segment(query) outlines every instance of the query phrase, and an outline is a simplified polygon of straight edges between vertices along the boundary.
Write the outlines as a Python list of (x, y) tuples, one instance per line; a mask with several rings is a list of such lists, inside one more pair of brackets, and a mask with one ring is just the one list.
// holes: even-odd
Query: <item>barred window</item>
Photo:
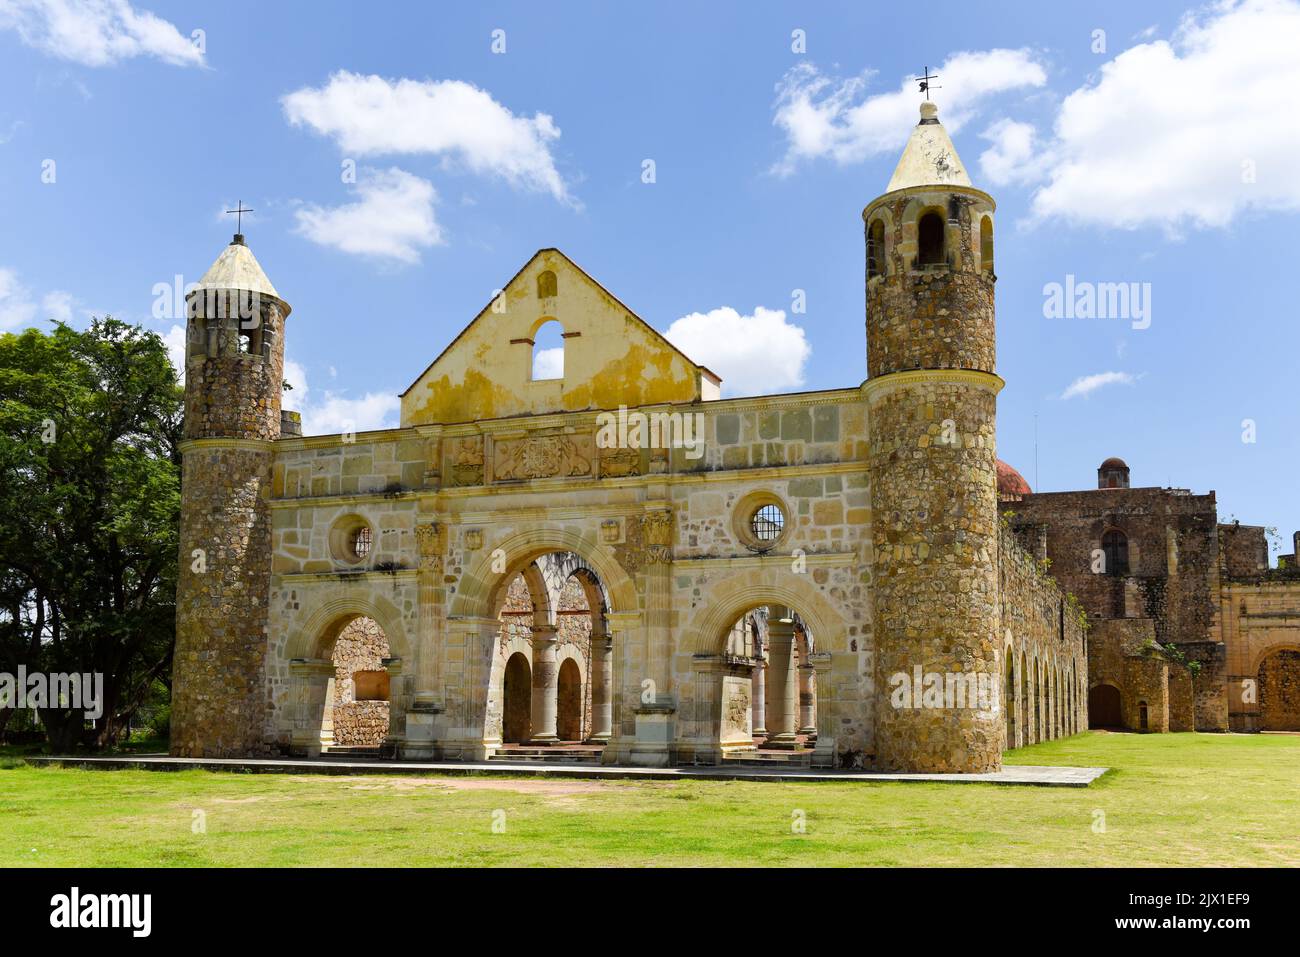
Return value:
[(353, 532), (349, 544), (351, 551), (357, 560), (362, 560), (369, 554), (372, 544), (372, 531), (368, 525), (362, 525)]
[(751, 518), (751, 529), (756, 539), (761, 542), (773, 542), (781, 535), (784, 525), (785, 517), (781, 509), (776, 504), (766, 504), (759, 508)]

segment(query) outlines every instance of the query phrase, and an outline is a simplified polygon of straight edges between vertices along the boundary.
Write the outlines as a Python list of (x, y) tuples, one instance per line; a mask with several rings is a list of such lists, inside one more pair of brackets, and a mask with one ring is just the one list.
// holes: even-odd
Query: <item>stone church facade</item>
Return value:
[[(1083, 614), (1001, 512), (996, 447), (993, 199), (972, 185), (931, 103), (924, 106), (891, 183), (866, 209), (866, 381), (839, 390), (721, 399), (719, 377), (680, 352), (559, 250), (541, 249), (402, 395), (399, 428), (307, 437), (280, 401), (290, 309), (238, 235), (189, 297), (183, 495), (171, 748), (178, 755), (310, 754), (360, 743), (402, 758), (483, 759), (580, 743), (611, 764), (705, 764), (786, 750), (814, 766), (968, 772), (999, 769), (1003, 750), (1087, 728), (1088, 657)], [(533, 359), (539, 329), (551, 321), (563, 326), (564, 375), (537, 379)]]

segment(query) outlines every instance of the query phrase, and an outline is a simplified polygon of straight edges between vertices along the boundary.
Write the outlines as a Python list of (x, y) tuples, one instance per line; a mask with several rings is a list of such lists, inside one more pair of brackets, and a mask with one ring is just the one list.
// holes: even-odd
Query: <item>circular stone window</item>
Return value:
[(330, 531), (330, 549), (335, 559), (353, 565), (363, 563), (370, 555), (373, 548), (373, 532), (371, 527), (362, 517), (355, 515), (348, 515), (338, 520)]
[(774, 492), (758, 491), (745, 496), (736, 504), (733, 514), (733, 528), (740, 542), (747, 548), (753, 551), (764, 552), (775, 548), (789, 537), (788, 509)]

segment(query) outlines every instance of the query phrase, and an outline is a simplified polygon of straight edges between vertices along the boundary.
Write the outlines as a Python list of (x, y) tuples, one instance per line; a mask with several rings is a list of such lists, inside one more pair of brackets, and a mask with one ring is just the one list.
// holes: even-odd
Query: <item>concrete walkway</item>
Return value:
[(921, 774), (792, 769), (702, 767), (644, 768), (574, 763), (549, 765), (536, 763), (484, 762), (422, 762), (367, 759), (247, 759), (179, 758), (162, 755), (109, 756), (27, 757), (28, 764), (108, 769), (181, 770), (195, 769), (270, 773), (462, 775), (469, 774), (519, 775), (612, 780), (642, 779), (651, 780), (693, 779), (774, 782), (809, 781), (844, 783), (915, 782), (964, 783), (1066, 787), (1087, 787), (1109, 769), (1090, 767), (1006, 766), (999, 772), (975, 774)]

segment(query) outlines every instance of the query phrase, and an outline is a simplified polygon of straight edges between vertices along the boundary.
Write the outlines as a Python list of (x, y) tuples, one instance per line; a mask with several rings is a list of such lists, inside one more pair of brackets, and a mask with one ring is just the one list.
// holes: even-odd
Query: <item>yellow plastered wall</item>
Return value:
[[(558, 250), (541, 250), (507, 285), (495, 304), (488, 306), (402, 396), (401, 426), (464, 422), (521, 415), (690, 401), (717, 397), (717, 387), (706, 372), (673, 347)], [(540, 326), (550, 318), (559, 321), (565, 334), (564, 378), (533, 381), (533, 339)], [(555, 295), (549, 295), (545, 284), (539, 289), (539, 276), (548, 271), (555, 275)]]

